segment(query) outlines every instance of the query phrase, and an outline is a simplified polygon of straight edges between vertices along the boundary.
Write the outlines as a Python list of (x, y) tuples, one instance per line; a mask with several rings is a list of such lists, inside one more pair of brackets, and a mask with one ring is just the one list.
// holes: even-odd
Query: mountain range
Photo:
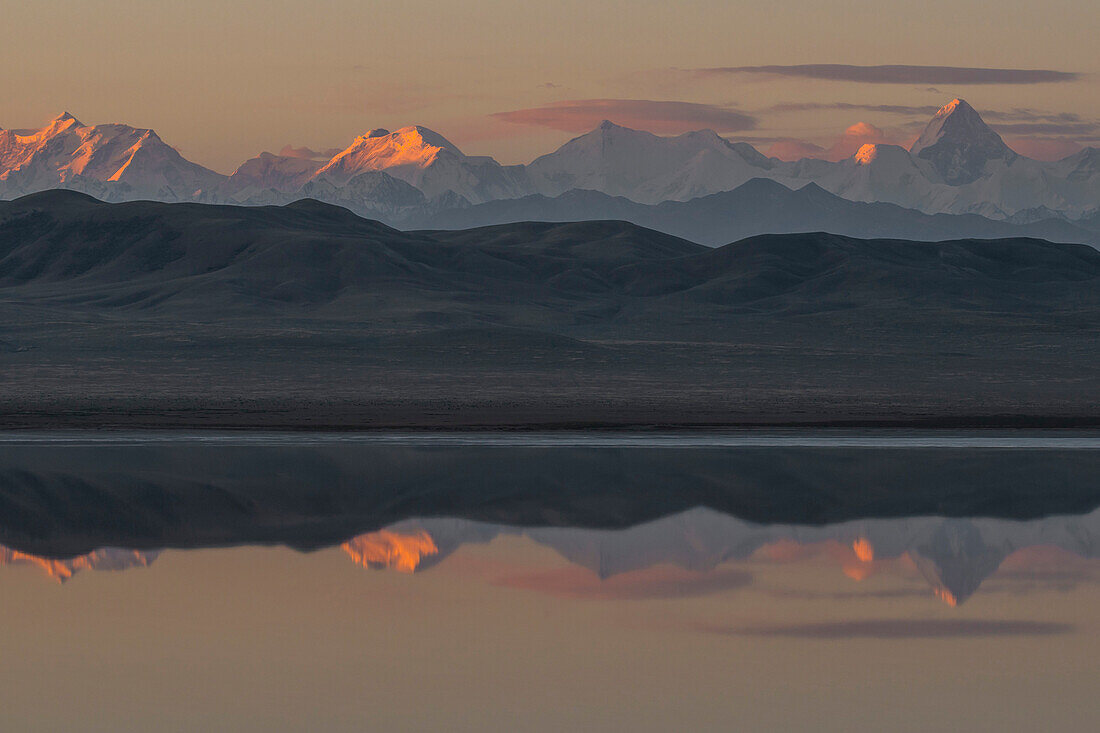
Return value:
[(422, 217), (415, 223), (427, 229), (461, 229), (527, 221), (551, 222), (620, 220), (713, 247), (757, 235), (824, 231), (859, 238), (882, 238), (933, 241), (968, 238), (984, 239), (1030, 237), (1065, 243), (1100, 244), (1100, 232), (1095, 221), (1083, 220), (1072, 222), (1059, 217), (1020, 222), (990, 219), (976, 214), (928, 214), (889, 203), (867, 203), (843, 199), (812, 182), (795, 191), (774, 180), (756, 177), (734, 189), (683, 201), (667, 201), (649, 206), (596, 191), (573, 189), (554, 197), (536, 194), (516, 199), (503, 199), (465, 207), (440, 210)]
[[(915, 517), (895, 519), (869, 519), (817, 526), (752, 523), (702, 506), (634, 526), (614, 530), (582, 527), (526, 527), (446, 517), (413, 518), (348, 539), (340, 545), (355, 563), (374, 569), (390, 569), (405, 573), (421, 572), (437, 565), (465, 545), (486, 543), (505, 535), (519, 535), (553, 549), (569, 562), (588, 569), (601, 580), (669, 564), (697, 573), (712, 572), (723, 563), (744, 561), (790, 542), (801, 551), (782, 553), (797, 561), (822, 550), (857, 582), (889, 566), (890, 561), (901, 559), (912, 564), (931, 586), (932, 594), (951, 606), (962, 604), (1014, 553), (1032, 548), (1055, 549), (1083, 558), (1100, 557), (1100, 510), (1079, 516), (1057, 516), (1025, 521), (988, 518)], [(61, 583), (83, 570), (114, 571), (147, 567), (157, 559), (160, 551), (102, 548), (67, 559), (26, 553), (0, 545), (0, 565), (33, 565)], [(1051, 580), (1064, 582), (1064, 575), (1055, 571)], [(1028, 582), (1042, 581), (1042, 573), (1029, 576)]]
[[(331, 157), (307, 158), (290, 151), (259, 154), (227, 177), (187, 161), (153, 132), (122, 125), (85, 126), (66, 113), (39, 130), (0, 130), (0, 197), (9, 199), (51, 188), (71, 188), (107, 201), (147, 200), (272, 205), (312, 197), (401, 228), (503, 223), (521, 215), (536, 219), (623, 219), (652, 227), (654, 220), (696, 219), (697, 209), (665, 206), (669, 201), (695, 205), (698, 210), (720, 208), (724, 200), (710, 198), (765, 178), (795, 192), (813, 184), (805, 198), (787, 197), (770, 221), (741, 226), (742, 214), (714, 216), (696, 240), (723, 244), (747, 233), (804, 231), (796, 221), (819, 230), (815, 217), (826, 192), (840, 199), (829, 216), (854, 228), (833, 233), (906, 237), (1007, 236), (1007, 225), (1043, 223), (1036, 235), (1079, 242), (1096, 233), (1100, 210), (1100, 149), (1088, 148), (1057, 162), (1039, 162), (1013, 152), (966, 101), (956, 99), (940, 109), (911, 148), (871, 143), (840, 162), (811, 159), (790, 162), (767, 157), (747, 143), (730, 141), (707, 129), (667, 138), (607, 122), (526, 165), (505, 166), (488, 157), (467, 155), (444, 137), (422, 126), (371, 130)], [(962, 222), (921, 220), (918, 215), (970, 215)], [(846, 208), (844, 203), (892, 204), (895, 208)], [(685, 225), (674, 221), (661, 230), (686, 236)], [(900, 221), (883, 229), (883, 221), (891, 217)]]
[[(462, 436), (320, 437), (290, 444), (276, 436), (224, 436), (214, 457), (204, 439), (161, 440), (122, 436), (75, 437), (64, 447), (32, 437), (0, 446), (0, 566), (31, 562), (62, 579), (81, 569), (119, 569), (149, 565), (159, 549), (281, 544), (305, 550), (340, 545), (356, 563), (411, 572), (435, 565), (464, 544), (487, 542), (501, 535), (525, 535), (604, 579), (668, 563), (698, 573), (738, 559), (777, 562), (823, 553), (857, 581), (876, 572), (904, 571), (911, 579), (923, 574), (938, 597), (952, 604), (963, 603), (1010, 555), (1029, 548), (1057, 550), (1084, 558), (1100, 557), (1100, 489), (1095, 480), (1100, 459), (1096, 450), (1006, 435), (959, 450), (953, 438), (863, 439), (847, 443), (799, 432), (771, 439), (694, 444), (669, 436), (547, 439), (538, 435), (499, 435), (472, 442)], [(1071, 579), (1055, 571), (1051, 581)], [(1065, 556), (1054, 555), (1056, 571)]]
[[(0, 369), (10, 380), (0, 400), (0, 416), (9, 426), (100, 421), (301, 425), (572, 424), (904, 423), (1027, 424), (1049, 419), (1072, 425), (1096, 420), (1095, 364), (1100, 323), (1100, 252), (1091, 247), (1025, 238), (916, 242), (887, 238), (863, 239), (819, 232), (761, 235), (713, 248), (622, 221), (525, 222), (459, 230), (400, 231), (332, 205), (306, 199), (282, 207), (140, 202), (109, 204), (77, 192), (54, 189), (0, 204)], [(253, 406), (216, 408), (219, 399)]]
[[(1035, 239), (965, 240), (924, 243), (885, 239), (869, 240), (819, 233), (756, 236), (714, 249), (625, 222), (528, 222), (459, 230), (403, 232), (328, 204), (306, 199), (280, 208), (141, 202), (108, 204), (72, 191), (48, 191), (0, 204), (0, 287), (9, 298), (24, 294), (40, 301), (166, 313), (242, 311), (267, 315), (284, 307), (337, 319), (349, 318), (413, 330), (429, 312), (457, 327), (496, 326), (548, 329), (571, 335), (596, 329), (621, 334), (633, 328), (650, 339), (702, 324), (713, 333), (744, 324), (727, 322), (731, 313), (822, 314), (841, 302), (848, 313), (895, 315), (898, 322), (920, 316), (930, 324), (956, 308), (1002, 318), (1014, 314), (1093, 323), (1087, 308), (1099, 305), (1100, 253), (1089, 247), (1057, 245)], [(607, 316), (593, 321), (583, 315), (607, 310)]]
[[(1054, 548), (1084, 558), (1100, 557), (1100, 510), (1081, 516), (1059, 516), (1025, 521), (985, 518), (914, 517), (895, 519), (870, 519), (819, 526), (755, 524), (706, 508), (696, 508), (629, 528), (613, 530), (569, 527), (517, 527), (450, 518), (420, 518), (407, 520), (377, 532), (351, 539), (345, 546), (354, 559), (372, 567), (414, 572), (434, 567), (465, 544), (488, 542), (500, 535), (522, 535), (557, 551), (561, 556), (605, 579), (667, 563), (694, 572), (711, 572), (722, 563), (745, 560), (772, 544), (791, 543), (810, 549), (828, 543), (834, 551), (833, 557), (853, 579), (863, 579), (889, 560), (903, 558), (911, 562), (931, 586), (934, 596), (953, 606), (966, 602), (1012, 553), (1031, 547)], [(370, 563), (360, 561), (366, 548), (375, 549)]]

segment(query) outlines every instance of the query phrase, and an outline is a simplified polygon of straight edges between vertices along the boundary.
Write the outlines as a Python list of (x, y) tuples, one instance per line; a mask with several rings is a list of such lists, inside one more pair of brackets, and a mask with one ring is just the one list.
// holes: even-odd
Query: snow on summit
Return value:
[(326, 177), (335, 182), (344, 182), (358, 173), (402, 167), (425, 168), (434, 163), (440, 155), (449, 153), (456, 156), (464, 157), (459, 149), (439, 134), (421, 126), (408, 126), (391, 133), (383, 129), (375, 129), (359, 137), (346, 149), (339, 153), (318, 171), (318, 175)]
[(591, 189), (645, 203), (655, 203), (665, 200), (684, 200), (734, 188), (764, 174), (778, 162), (764, 156), (747, 143), (732, 143), (710, 130), (690, 132), (673, 137), (665, 137), (620, 126), (605, 120), (593, 131), (567, 142), (556, 151), (535, 160), (527, 168), (533, 186), (542, 194), (557, 195), (571, 189)]
[(286, 203), (309, 195), (364, 213), (411, 212), (420, 207), (433, 211), (532, 195), (558, 196), (575, 190), (590, 190), (647, 204), (686, 200), (732, 190), (756, 178), (768, 178), (796, 190), (811, 182), (832, 193), (858, 202), (887, 202), (928, 213), (973, 213), (1004, 220), (1022, 212), (1048, 211), (1071, 220), (1100, 213), (1100, 151), (1088, 148), (1057, 162), (1039, 162), (1013, 152), (967, 101), (955, 98), (936, 112), (910, 150), (883, 142), (882, 130), (863, 122), (849, 128), (850, 155), (836, 162), (819, 159), (784, 161), (763, 155), (750, 144), (727, 139), (708, 129), (667, 137), (625, 127), (608, 120), (526, 165), (504, 166), (488, 156), (468, 156), (441, 134), (417, 124), (392, 131), (377, 127), (357, 136), (345, 150), (303, 156), (290, 149), (279, 155), (264, 153), (242, 164), (229, 179), (186, 160), (153, 131), (119, 124), (88, 126), (66, 112), (37, 130), (0, 130), (0, 198), (12, 198), (48, 188), (72, 188), (109, 201), (138, 199), (216, 201), (258, 205)]
[(81, 190), (108, 200), (143, 197), (174, 201), (193, 200), (216, 189), (225, 177), (184, 159), (175, 149), (164, 143), (154, 131), (118, 124), (86, 126), (66, 111), (39, 130), (25, 132), (0, 130), (0, 183), (5, 194), (23, 194), (50, 188), (63, 187)]
[(985, 172), (987, 164), (993, 160), (1012, 160), (1017, 156), (1004, 142), (1000, 136), (986, 125), (976, 110), (963, 100), (955, 99), (939, 110), (910, 149), (911, 154), (929, 161), (948, 185), (963, 185), (975, 181)]
[(467, 156), (456, 146), (441, 135), (423, 126), (408, 126), (392, 132), (376, 129), (358, 137), (349, 147), (336, 155), (315, 174), (314, 178), (339, 186), (347, 183), (358, 174), (374, 171), (382, 171), (419, 189), (430, 199), (446, 195), (457, 195), (473, 203), (522, 195), (526, 192), (522, 172), (515, 167), (506, 168), (489, 157)]

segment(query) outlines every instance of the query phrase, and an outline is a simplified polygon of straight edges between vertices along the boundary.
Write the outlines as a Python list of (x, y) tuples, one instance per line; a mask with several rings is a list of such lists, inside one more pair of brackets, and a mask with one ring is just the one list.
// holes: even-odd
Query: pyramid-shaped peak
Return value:
[(629, 135), (633, 134), (652, 135), (652, 133), (636, 130), (605, 119), (601, 121), (597, 127), (582, 137), (594, 135), (606, 135), (610, 134), (621, 135)]
[(920, 137), (909, 150), (913, 155), (929, 161), (949, 185), (965, 185), (984, 175), (986, 164), (993, 160), (1003, 160), (1011, 162), (1018, 156), (1007, 146), (999, 135), (987, 126), (975, 109), (958, 97), (940, 109), (928, 124)]
[(914, 143), (910, 150), (914, 155), (943, 141), (954, 143), (976, 144), (986, 147), (1008, 150), (998, 134), (989, 128), (976, 110), (964, 100), (956, 98), (939, 110), (926, 127), (920, 138)]
[(954, 113), (957, 111), (963, 114), (978, 114), (971, 105), (961, 98), (955, 98), (944, 106), (938, 111), (936, 116), (946, 116)]
[(82, 123), (70, 113), (66, 111), (53, 118), (47, 126), (47, 128), (60, 129), (74, 127), (85, 127)]

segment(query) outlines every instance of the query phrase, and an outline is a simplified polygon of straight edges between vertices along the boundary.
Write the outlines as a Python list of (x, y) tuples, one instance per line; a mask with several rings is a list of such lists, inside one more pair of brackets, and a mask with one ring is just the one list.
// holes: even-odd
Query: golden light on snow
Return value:
[(405, 573), (414, 573), (424, 558), (437, 554), (439, 550), (430, 535), (422, 530), (407, 534), (383, 530), (354, 537), (342, 545), (342, 549), (359, 565), (376, 569), (386, 568)]

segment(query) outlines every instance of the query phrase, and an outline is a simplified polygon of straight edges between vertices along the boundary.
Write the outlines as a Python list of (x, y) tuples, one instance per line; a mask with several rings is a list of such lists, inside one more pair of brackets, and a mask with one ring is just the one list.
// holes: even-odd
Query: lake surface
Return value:
[(778, 433), (500, 434), (7, 433), (0, 440), (0, 731), (344, 731), (997, 730), (1093, 730), (1100, 708), (1096, 693), (1100, 654), (1100, 434), (1076, 432), (892, 432), (815, 431)]

